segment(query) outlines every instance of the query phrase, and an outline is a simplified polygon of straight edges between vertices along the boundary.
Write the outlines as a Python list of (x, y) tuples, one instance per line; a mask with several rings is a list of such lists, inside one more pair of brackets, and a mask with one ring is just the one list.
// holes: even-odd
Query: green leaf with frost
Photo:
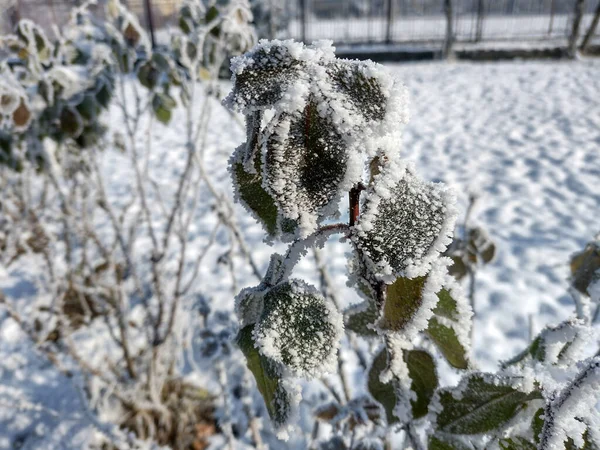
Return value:
[(363, 337), (375, 337), (379, 334), (369, 325), (375, 325), (379, 317), (379, 313), (376, 304), (372, 301), (364, 301), (358, 305), (351, 307), (346, 311), (345, 318), (345, 328)]
[(356, 114), (362, 115), (366, 120), (373, 121), (381, 121), (385, 116), (387, 100), (382, 91), (379, 80), (372, 76), (368, 75), (368, 66), (366, 62), (347, 60), (337, 60), (327, 66), (327, 72), (330, 78), (330, 81), (335, 90), (343, 94), (343, 98), (346, 102), (346, 107), (350, 107), (354, 110)]
[(386, 414), (388, 424), (396, 423), (398, 419), (394, 414), (394, 409), (397, 403), (396, 392), (393, 382), (387, 383), (382, 383), (380, 379), (381, 373), (387, 368), (388, 362), (388, 355), (386, 349), (384, 348), (376, 355), (368, 374), (368, 378), (367, 387), (370, 394), (373, 398), (375, 400), (383, 406)]
[(296, 115), (285, 115), (276, 119), (278, 123), (273, 129), (266, 142), (266, 185), (284, 217), (301, 222), (309, 222), (315, 224), (325, 208), (340, 197), (339, 185), (344, 179), (347, 167), (346, 144), (329, 119), (322, 117), (316, 101), (309, 101), (304, 110)]
[(252, 63), (235, 75), (233, 90), (228, 99), (231, 105), (237, 109), (254, 108), (264, 108), (272, 106), (282, 97), (289, 85), (295, 81), (300, 75), (303, 64), (292, 56), (287, 46), (283, 45), (273, 45), (268, 48), (259, 48), (243, 56), (252, 58)]
[(465, 348), (460, 342), (454, 329), (443, 324), (434, 317), (432, 317), (429, 321), (428, 327), (425, 332), (429, 338), (433, 341), (449, 363), (452, 366), (459, 369), (468, 369), (468, 361)]
[(454, 214), (447, 195), (441, 185), (420, 180), (411, 170), (407, 170), (399, 181), (390, 190), (384, 198), (377, 190), (377, 180), (388, 176), (393, 177), (398, 175), (386, 172), (392, 170), (383, 167), (381, 172), (367, 192), (360, 219), (353, 231), (352, 240), (373, 265), (377, 272), (391, 274), (396, 277), (403, 276), (408, 267), (421, 267), (436, 257), (438, 248), (434, 247), (443, 233), (449, 233), (448, 220)]
[(174, 109), (176, 105), (176, 101), (171, 97), (167, 94), (163, 93), (154, 93), (152, 100), (152, 108), (156, 117), (161, 123), (166, 124), (170, 123), (173, 107)]
[(537, 445), (533, 443), (522, 437), (512, 437), (514, 438), (499, 439), (499, 445), (502, 450), (537, 450)]
[(467, 445), (463, 442), (459, 440), (452, 436), (444, 435), (434, 435), (429, 437), (429, 441), (428, 450), (472, 450), (472, 447)]
[(458, 306), (456, 301), (447, 289), (441, 289), (437, 294), (438, 298), (438, 302), (436, 306), (433, 310), (433, 313), (438, 316), (444, 317), (451, 320), (455, 321), (460, 319), (458, 311)]
[(256, 347), (253, 337), (253, 326), (246, 326), (240, 330), (237, 339), (237, 344), (245, 356), (248, 369), (252, 372), (256, 381), (257, 387), (263, 398), (271, 419), (277, 427), (286, 423), (291, 415), (291, 410), (292, 400), (289, 394), (281, 384), (282, 379), (279, 374), (279, 370), (276, 363), (263, 355), (259, 351)]
[(260, 154), (256, 154), (254, 158), (254, 165), (255, 169), (254, 173), (247, 172), (242, 162), (234, 160), (232, 174), (237, 192), (242, 203), (261, 223), (269, 235), (273, 236), (277, 234), (277, 222), (278, 212), (277, 207), (272, 198), (262, 186), (262, 165), (260, 159)]
[(409, 376), (411, 380), (411, 389), (417, 396), (416, 400), (411, 401), (413, 418), (417, 419), (423, 417), (428, 413), (429, 405), (434, 393), (438, 386), (438, 379), (436, 371), (435, 361), (428, 352), (421, 350), (410, 350), (404, 352), (403, 358), (408, 368)]
[(387, 286), (387, 293), (385, 303), (383, 309), (383, 316), (378, 326), (384, 330), (399, 332), (403, 331), (412, 321), (415, 315), (419, 310), (422, 304), (423, 298), (423, 290), (428, 277), (416, 277), (411, 279), (403, 277), (399, 277), (393, 284)]
[(335, 363), (339, 341), (343, 332), (343, 324), (341, 314), (313, 287), (299, 280), (291, 280), (279, 284), (268, 290), (264, 297), (264, 308), (260, 319), (256, 326), (255, 335), (262, 353), (278, 362), (282, 363), (298, 375), (316, 376), (324, 371), (331, 370)]
[(447, 434), (467, 435), (485, 433), (499, 428), (510, 420), (532, 400), (543, 398), (537, 390), (530, 393), (523, 392), (513, 386), (515, 380), (483, 374), (472, 374), (456, 388), (449, 388), (439, 391), (439, 403), (441, 407), (436, 420), (437, 430)]
[(534, 414), (531, 423), (531, 427), (533, 434), (534, 440), (536, 444), (540, 442), (540, 436), (542, 432), (544, 423), (544, 408), (539, 408)]

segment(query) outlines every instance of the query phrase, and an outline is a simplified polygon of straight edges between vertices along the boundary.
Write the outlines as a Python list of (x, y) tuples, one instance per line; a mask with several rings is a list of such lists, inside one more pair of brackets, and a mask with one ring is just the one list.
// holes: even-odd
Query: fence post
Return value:
[(301, 27), (301, 38), (302, 42), (306, 42), (307, 32), (307, 23), (306, 4), (307, 0), (299, 0), (300, 9)]
[(144, 5), (145, 5), (145, 9), (147, 24), (149, 30), (151, 41), (152, 49), (156, 48), (155, 37), (154, 28), (153, 17), (152, 13), (151, 0), (145, 0)]
[(548, 33), (549, 37), (552, 33), (553, 29), (554, 18), (555, 12), (555, 0), (550, 0), (550, 19), (549, 24)]
[(394, 0), (388, 0), (386, 1), (387, 5), (387, 11), (387, 15), (386, 38), (386, 43), (390, 44), (392, 41), (392, 30), (394, 10), (393, 6), (394, 4)]
[(477, 42), (481, 41), (484, 15), (484, 5), (483, 0), (478, 0), (477, 13), (476, 33), (475, 37), (475, 41)]
[(595, 12), (594, 17), (584, 38), (580, 47), (580, 50), (584, 51), (588, 45), (591, 40), (600, 21), (600, 1), (596, 8)]
[(574, 58), (576, 56), (577, 46), (577, 42), (579, 35), (579, 31), (584, 8), (585, 0), (576, 0), (574, 16), (573, 25), (570, 37), (569, 37), (567, 54), (570, 58)]
[(449, 57), (452, 51), (452, 47), (454, 38), (453, 33), (453, 11), (452, 4), (451, 0), (444, 0), (444, 8), (446, 16), (446, 34), (443, 55), (446, 59)]

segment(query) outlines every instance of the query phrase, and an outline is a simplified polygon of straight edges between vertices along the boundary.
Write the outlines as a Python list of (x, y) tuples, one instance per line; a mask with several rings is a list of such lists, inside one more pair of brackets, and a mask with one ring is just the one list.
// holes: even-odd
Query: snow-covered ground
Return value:
[[(452, 63), (437, 62), (390, 66), (406, 84), (411, 95), (411, 120), (405, 131), (401, 150), (425, 178), (445, 181), (456, 189), (463, 211), (469, 191), (476, 191), (481, 197), (473, 217), (486, 228), (499, 249), (495, 261), (479, 271), (477, 280), (474, 358), (482, 369), (494, 369), (498, 360), (507, 358), (523, 347), (529, 334), (529, 315), (537, 332), (547, 323), (557, 322), (571, 313), (574, 307), (566, 293), (569, 256), (600, 230), (600, 60), (584, 60), (572, 62)], [(66, 379), (35, 353), (11, 320), (0, 314), (0, 449), (10, 449), (15, 436), (36, 433), (46, 436), (26, 443), (29, 448), (76, 448), (79, 434), (83, 440), (89, 429), (73, 380)], [(218, 109), (212, 114), (206, 151), (207, 168), (219, 189), (232, 195), (226, 170), (228, 154), (244, 139), (243, 132), (224, 110)], [(164, 191), (172, 190), (170, 176), (183, 165), (183, 121), (177, 115), (170, 129), (158, 125), (154, 128), (157, 138), (151, 164)], [(333, 243), (324, 248), (341, 300), (347, 305), (359, 300), (345, 285), (346, 245)], [(262, 244), (263, 230), (238, 206), (238, 219), (255, 257), (264, 268), (271, 252), (282, 249)], [(0, 267), (0, 287), (5, 287), (8, 295), (25, 300), (35, 295), (22, 266), (8, 271)], [(227, 289), (220, 289), (213, 259), (219, 256), (219, 246), (203, 265), (201, 277), (203, 289), (218, 294), (219, 308), (231, 308), (233, 301)], [(110, 194), (115, 200), (127, 190), (129, 176), (119, 169), (122, 155), (107, 153), (105, 163)], [(314, 279), (314, 263), (309, 257), (297, 267), (298, 274)], [(197, 224), (198, 237), (206, 236), (211, 230), (209, 217)], [(20, 401), (22, 411), (15, 408), (15, 398), (25, 398), (36, 411), (27, 411), (27, 405)], [(106, 117), (119, 127), (118, 113)], [(255, 284), (249, 273), (242, 283)]]

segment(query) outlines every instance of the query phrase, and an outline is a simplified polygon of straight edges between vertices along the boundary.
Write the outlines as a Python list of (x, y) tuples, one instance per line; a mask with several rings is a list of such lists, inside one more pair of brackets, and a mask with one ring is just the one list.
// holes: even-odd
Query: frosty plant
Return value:
[[(336, 59), (329, 43), (323, 42), (308, 46), (290, 41), (263, 41), (250, 52), (232, 61), (234, 88), (226, 101), (230, 107), (247, 115), (247, 142), (236, 149), (230, 164), (238, 199), (262, 223), (270, 239), (294, 240), (285, 255), (273, 254), (266, 276), (258, 287), (243, 290), (237, 297), (237, 311), (241, 325), (238, 341), (247, 358), (276, 427), (284, 427), (291, 419), (298, 394), (288, 381), (291, 376), (315, 377), (334, 368), (344, 327), (341, 313), (313, 287), (290, 276), (295, 263), (313, 246), (321, 246), (334, 233), (350, 241), (354, 250), (350, 281), (365, 301), (348, 315), (348, 328), (379, 336), (385, 343), (372, 369), (373, 391), (380, 392), (390, 423), (400, 418), (406, 422), (426, 414), (428, 398), (417, 399), (411, 389), (411, 369), (424, 367), (435, 377), (434, 361), (429, 353), (414, 347), (424, 331), (455, 367), (466, 369), (469, 310), (446, 271), (447, 261), (439, 256), (449, 242), (455, 216), (452, 196), (442, 185), (425, 182), (399, 156), (398, 143), (401, 126), (407, 119), (405, 88), (376, 63)], [(350, 195), (349, 223), (327, 223), (339, 215), (338, 204), (342, 195)]]
[[(269, 240), (292, 241), (285, 255), (273, 254), (266, 274), (258, 286), (242, 290), (235, 300), (240, 327), (237, 340), (281, 438), (286, 436), (301, 396), (293, 377), (315, 378), (334, 370), (343, 330), (380, 344), (365, 375), (368, 391), (381, 406), (377, 415), (362, 398), (349, 399), (347, 407), (334, 403), (316, 411), (316, 416), (330, 421), (337, 433), (323, 448), (381, 448), (391, 426), (404, 432), (405, 447), (445, 449), (500, 448), (506, 449), (589, 448), (598, 440), (598, 415), (593, 406), (598, 396), (584, 397), (599, 387), (599, 360), (580, 344), (593, 341), (589, 321), (574, 319), (543, 331), (530, 347), (495, 374), (476, 372), (468, 358), (471, 309), (455, 279), (446, 270), (453, 260), (440, 255), (450, 242), (456, 214), (453, 195), (441, 185), (423, 181), (400, 156), (399, 147), (400, 128), (407, 118), (405, 88), (376, 63), (336, 59), (330, 44), (324, 41), (308, 46), (291, 41), (261, 41), (252, 51), (232, 60), (233, 90), (224, 102), (247, 117), (247, 141), (236, 149), (229, 163), (237, 198), (263, 226)], [(310, 247), (320, 247), (335, 233), (352, 245), (349, 281), (364, 301), (343, 313), (314, 287), (292, 276), (293, 268)], [(441, 387), (442, 375), (454, 370), (467, 371), (457, 387)], [(338, 203), (343, 195), (349, 195), (349, 222), (332, 222), (340, 216)], [(572, 407), (585, 397), (588, 407), (578, 410)]]

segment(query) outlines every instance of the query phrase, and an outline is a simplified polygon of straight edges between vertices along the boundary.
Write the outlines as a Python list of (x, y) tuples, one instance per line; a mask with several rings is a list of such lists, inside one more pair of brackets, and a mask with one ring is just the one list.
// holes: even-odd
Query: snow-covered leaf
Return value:
[(406, 270), (411, 269), (408, 276), (425, 275), (431, 263), (450, 241), (449, 237), (454, 223), (455, 215), (450, 194), (440, 185), (419, 180), (411, 169), (405, 170), (394, 164), (388, 164), (375, 178), (366, 194), (361, 216), (354, 229), (352, 239), (373, 267), (373, 271), (379, 278), (387, 281), (400, 276), (406, 276)]
[(531, 424), (531, 428), (533, 435), (534, 440), (536, 444), (539, 443), (541, 433), (543, 428), (544, 422), (544, 408), (539, 408), (534, 414), (532, 418)]
[(449, 435), (443, 435), (434, 435), (429, 438), (428, 450), (472, 450), (472, 447), (468, 445), (462, 441), (453, 436)]
[(444, 433), (455, 434), (476, 434), (488, 432), (501, 426), (513, 418), (530, 400), (543, 398), (538, 391), (524, 392), (515, 387), (517, 381), (509, 378), (476, 373), (467, 377), (458, 387), (444, 389), (439, 392), (439, 409), (436, 419), (436, 425), (438, 430)]
[(389, 383), (382, 383), (380, 377), (383, 371), (385, 371), (388, 365), (388, 353), (384, 347), (375, 357), (368, 373), (368, 382), (367, 386), (370, 394), (376, 401), (382, 405), (385, 411), (388, 423), (388, 424), (392, 424), (398, 421), (398, 418), (394, 415), (394, 411), (397, 401), (396, 394), (396, 390), (393, 384), (393, 381)]
[(460, 369), (468, 369), (468, 361), (465, 348), (460, 342), (454, 329), (443, 324), (435, 317), (431, 317), (426, 333), (436, 345), (449, 363), (454, 367)]
[(511, 438), (507, 438), (499, 440), (499, 445), (502, 450), (536, 450), (537, 446), (533, 443), (522, 437), (517, 437)]
[(327, 72), (331, 79), (332, 84), (335, 90), (343, 94), (343, 98), (344, 106), (352, 110), (355, 114), (362, 115), (368, 121), (381, 121), (385, 117), (387, 98), (383, 93), (378, 79), (369, 75), (369, 67), (367, 63), (361, 61), (341, 60), (337, 60), (327, 66)]
[[(248, 172), (236, 152), (231, 163), (231, 173), (233, 178), (236, 195), (242, 205), (246, 207), (262, 224), (269, 235), (274, 236), (277, 232), (277, 224), (278, 212), (277, 207), (274, 201), (267, 191), (262, 187), (262, 166), (260, 154), (254, 155), (254, 172)], [(240, 149), (245, 148), (244, 144)]]
[(234, 89), (226, 101), (231, 107), (238, 110), (255, 109), (260, 109), (273, 106), (282, 97), (289, 85), (299, 77), (303, 68), (302, 62), (295, 58), (292, 53), (302, 44), (278, 41), (268, 45), (262, 41), (256, 48), (240, 57), (233, 58), (231, 68), (233, 76)]
[(237, 339), (237, 343), (239, 347), (245, 355), (248, 368), (253, 374), (258, 388), (266, 404), (270, 416), (276, 427), (279, 427), (287, 423), (292, 413), (292, 406), (293, 400), (290, 394), (281, 383), (281, 377), (276, 363), (263, 355), (259, 351), (256, 347), (253, 337), (253, 326), (246, 326), (240, 330)]
[(438, 380), (435, 363), (433, 357), (425, 351), (421, 350), (409, 350), (404, 352), (403, 356), (408, 368), (409, 376), (411, 380), (411, 391), (416, 394), (416, 400), (411, 400), (413, 418), (417, 419), (423, 417), (428, 413), (429, 405), (434, 393), (438, 386)]
[(345, 150), (346, 146), (342, 138), (327, 118), (321, 116), (317, 103), (310, 101), (302, 111), (292, 115), (277, 116), (271, 132), (266, 141), (266, 185), (286, 219), (297, 220), (304, 234), (309, 234), (316, 228), (317, 222), (326, 212), (328, 206), (335, 205), (341, 196), (340, 185), (345, 179), (348, 158)]
[(571, 264), (572, 284), (579, 292), (585, 295), (589, 295), (588, 291), (588, 287), (596, 281), (600, 280), (600, 247), (595, 243), (589, 243), (583, 251), (574, 255), (571, 260)]
[(264, 295), (264, 309), (261, 317), (256, 326), (254, 335), (262, 353), (272, 359), (282, 363), (296, 374), (306, 376), (315, 376), (334, 369), (340, 340), (343, 330), (342, 315), (313, 287), (299, 280), (289, 280), (272, 288)]

